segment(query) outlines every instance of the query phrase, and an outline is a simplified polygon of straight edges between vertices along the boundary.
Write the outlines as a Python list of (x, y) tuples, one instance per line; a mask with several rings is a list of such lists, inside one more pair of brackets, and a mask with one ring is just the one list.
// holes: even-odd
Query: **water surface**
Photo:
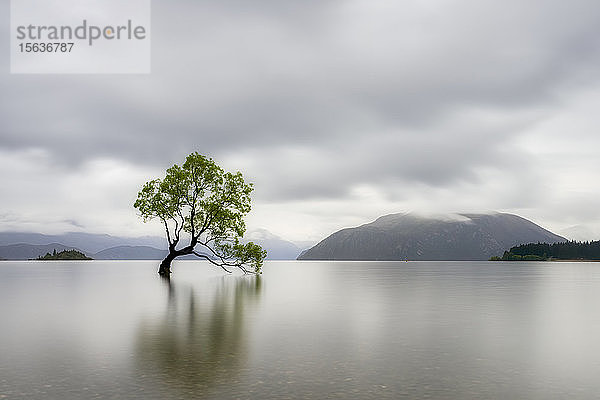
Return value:
[(405, 398), (470, 399), (526, 398), (531, 399), (587, 399), (600, 397), (600, 263), (383, 262), (268, 262), (263, 277), (229, 276), (203, 262), (176, 262), (171, 282), (162, 280), (155, 272), (158, 263), (145, 261), (93, 262), (0, 262), (0, 399), (236, 399), (302, 398), (307, 399), (390, 399)]

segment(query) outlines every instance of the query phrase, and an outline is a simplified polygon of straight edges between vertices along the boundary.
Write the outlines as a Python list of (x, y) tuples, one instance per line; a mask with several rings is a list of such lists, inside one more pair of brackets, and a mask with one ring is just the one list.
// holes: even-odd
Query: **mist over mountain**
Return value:
[(581, 241), (592, 241), (597, 240), (600, 235), (598, 231), (594, 230), (587, 226), (577, 225), (569, 227), (563, 229), (558, 232), (560, 235), (565, 237), (570, 240)]
[(394, 214), (383, 216), (372, 222), (358, 227), (343, 229), (331, 235), (299, 256), (298, 260), (488, 260), (491, 256), (500, 255), (512, 246), (533, 242), (553, 243), (567, 240), (517, 215), (503, 213), (481, 214), (459, 214), (436, 216), (425, 216), (409, 213), (407, 214)]
[(299, 256), (303, 249), (310, 247), (310, 245), (306, 245), (306, 242), (296, 243), (286, 240), (264, 229), (257, 229), (248, 233), (247, 237), (245, 241), (252, 241), (267, 250), (267, 259), (274, 260), (294, 260)]

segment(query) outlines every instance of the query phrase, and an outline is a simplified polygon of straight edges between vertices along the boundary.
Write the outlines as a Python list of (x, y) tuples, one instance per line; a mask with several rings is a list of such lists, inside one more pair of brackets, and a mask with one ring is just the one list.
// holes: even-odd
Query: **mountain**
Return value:
[[(59, 235), (46, 235), (37, 233), (17, 232), (0, 232), (0, 259), (11, 260), (25, 260), (42, 256), (48, 252), (76, 249), (97, 260), (162, 260), (166, 254), (166, 238), (149, 236), (135, 238), (117, 237), (108, 235), (73, 232)], [(299, 245), (281, 238), (264, 229), (259, 229), (249, 232), (246, 241), (252, 241), (262, 246), (268, 253), (268, 259), (277, 260), (295, 260), (303, 249)], [(194, 255), (183, 258), (195, 259)], [(184, 237), (183, 241), (189, 239)]]
[(587, 226), (581, 225), (576, 225), (560, 230), (559, 234), (571, 240), (580, 241), (592, 241), (600, 236), (596, 231)]
[[(281, 238), (264, 229), (260, 229), (249, 232), (244, 242), (252, 241), (267, 250), (268, 254), (267, 259), (274, 260), (295, 260), (301, 252), (301, 248), (297, 245)], [(166, 256), (167, 251), (148, 246), (116, 246), (99, 252), (91, 256), (95, 259), (128, 260), (161, 260)], [(197, 259), (194, 255), (187, 256), (179, 259)]]
[(409, 213), (382, 216), (373, 222), (358, 227), (344, 229), (333, 234), (299, 256), (299, 260), (488, 260), (491, 256), (502, 255), (504, 251), (516, 245), (534, 242), (556, 243), (567, 240), (519, 216), (505, 213), (481, 214), (459, 214), (430, 217)]
[(264, 229), (258, 229), (249, 232), (246, 238), (246, 242), (251, 241), (267, 250), (267, 259), (272, 260), (295, 260), (300, 254), (303, 248), (301, 248), (298, 244), (285, 240), (278, 236)]
[(43, 256), (48, 253), (53, 253), (54, 249), (58, 252), (69, 250), (76, 250), (81, 252), (82, 251), (71, 246), (66, 246), (59, 243), (53, 243), (42, 245), (34, 245), (21, 243), (19, 244), (13, 244), (0, 246), (0, 259), (7, 260), (25, 260), (34, 259), (40, 256)]
[(147, 246), (115, 246), (101, 251), (92, 255), (92, 258), (99, 260), (161, 260), (167, 255), (167, 250), (162, 250)]
[(119, 237), (103, 234), (94, 234), (79, 232), (72, 232), (56, 235), (48, 235), (36, 233), (22, 232), (0, 232), (0, 246), (6, 245), (17, 244), (45, 245), (49, 243), (59, 243), (70, 248), (78, 248), (88, 255), (96, 253), (102, 250), (117, 246), (148, 246), (156, 248), (167, 248), (166, 239), (162, 237), (148, 236), (133, 238), (123, 237)]

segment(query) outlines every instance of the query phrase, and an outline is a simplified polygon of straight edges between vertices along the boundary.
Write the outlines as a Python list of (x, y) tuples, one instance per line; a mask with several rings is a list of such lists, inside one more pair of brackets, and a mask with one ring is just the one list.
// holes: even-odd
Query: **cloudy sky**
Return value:
[(194, 150), (209, 156), (229, 170), (241, 170), (256, 186), (249, 228), (263, 228), (290, 240), (317, 240), (338, 229), (367, 222), (387, 213), (413, 211), (429, 212), (500, 211), (516, 213), (559, 233), (568, 233), (577, 238), (600, 239), (600, 156), (600, 3), (596, 0), (469, 0), (420, 0), (416, 1), (368, 0), (226, 0), (212, 1), (152, 1), (152, 74), (144, 75), (10, 75), (8, 2), (1, 3), (0, 130), (0, 229), (46, 232), (83, 231), (118, 235), (163, 234), (159, 227), (142, 224), (132, 206), (139, 187)]

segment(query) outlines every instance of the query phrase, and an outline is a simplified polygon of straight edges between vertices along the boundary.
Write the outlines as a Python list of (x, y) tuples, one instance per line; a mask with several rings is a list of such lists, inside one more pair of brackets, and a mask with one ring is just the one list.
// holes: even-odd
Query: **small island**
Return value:
[(43, 256), (39, 256), (36, 260), (44, 261), (51, 260), (92, 260), (92, 258), (88, 257), (83, 253), (79, 251), (75, 250), (65, 250), (58, 252), (54, 249), (53, 253), (48, 253)]
[(600, 241), (583, 242), (571, 241), (563, 242), (550, 244), (546, 243), (530, 243), (512, 247), (510, 250), (505, 251), (502, 257), (492, 257), (489, 261), (551, 261), (555, 260), (568, 261), (600, 261)]

